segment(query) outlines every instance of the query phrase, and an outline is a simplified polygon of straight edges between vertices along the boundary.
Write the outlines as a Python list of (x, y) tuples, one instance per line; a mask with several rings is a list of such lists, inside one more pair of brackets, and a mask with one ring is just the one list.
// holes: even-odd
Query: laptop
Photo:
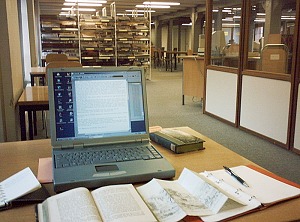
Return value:
[(48, 68), (49, 106), (51, 139), (53, 163), (53, 175), (54, 191), (60, 192), (81, 186), (91, 188), (114, 184), (143, 182), (151, 180), (152, 178), (167, 179), (175, 176), (175, 171), (171, 164), (149, 143), (149, 133), (146, 88), (144, 70), (138, 67), (106, 67), (96, 68), (71, 67), (67, 68)]

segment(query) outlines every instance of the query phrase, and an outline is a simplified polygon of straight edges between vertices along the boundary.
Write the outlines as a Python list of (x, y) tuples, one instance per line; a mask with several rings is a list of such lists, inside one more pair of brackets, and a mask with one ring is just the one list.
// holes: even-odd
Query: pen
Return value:
[(249, 185), (240, 177), (229, 168), (225, 166), (223, 166), (226, 171), (233, 177), (237, 180), (243, 185), (247, 187), (249, 187)]

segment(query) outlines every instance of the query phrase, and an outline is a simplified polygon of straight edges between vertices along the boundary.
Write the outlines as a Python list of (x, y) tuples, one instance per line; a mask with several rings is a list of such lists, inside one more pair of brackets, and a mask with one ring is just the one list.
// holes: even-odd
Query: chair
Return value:
[(173, 65), (172, 58), (173, 60), (172, 56), (172, 52), (166, 52), (165, 62), (166, 70), (166, 71), (169, 70), (172, 72), (173, 70)]
[(47, 54), (46, 57), (46, 65), (51, 62), (56, 61), (68, 61), (68, 59), (67, 55), (63, 54)]
[(80, 62), (72, 61), (51, 61), (53, 62), (49, 62), (46, 66), (46, 77), (45, 79), (47, 83), (47, 79), (48, 69), (51, 68), (59, 68), (63, 67), (61, 68), (68, 67), (82, 67), (82, 64)]
[(263, 47), (261, 54), (261, 70), (263, 71), (281, 73), (288, 73), (288, 49), (286, 45), (282, 44), (268, 44)]
[[(47, 82), (48, 69), (50, 68), (54, 68), (75, 67), (82, 67), (82, 64), (78, 62), (74, 61), (52, 61), (54, 62), (49, 62), (46, 67), (45, 83), (46, 82)], [(42, 115), (43, 129), (46, 129), (46, 137), (48, 137), (47, 128), (47, 122), (44, 120), (48, 119), (46, 118), (46, 114), (43, 110), (42, 112), (43, 113)], [(34, 112), (34, 123), (35, 133), (36, 131), (36, 115)]]

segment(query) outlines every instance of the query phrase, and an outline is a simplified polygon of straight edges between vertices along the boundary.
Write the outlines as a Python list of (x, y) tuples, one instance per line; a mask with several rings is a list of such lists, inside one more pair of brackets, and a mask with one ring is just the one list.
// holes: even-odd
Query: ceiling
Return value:
[[(178, 2), (181, 4), (178, 6), (172, 6), (168, 9), (151, 9), (156, 11), (151, 13), (152, 17), (165, 16), (166, 20), (169, 17), (173, 17), (188, 16), (189, 18), (192, 8), (203, 8), (203, 12), (205, 9), (205, 4), (206, 0), (172, 0), (174, 2)], [(101, 11), (105, 6), (107, 11), (107, 15), (110, 15), (110, 7), (111, 3), (115, 2), (116, 8), (116, 13), (125, 13), (125, 10), (131, 10), (136, 9), (135, 5), (142, 5), (145, 0), (107, 0), (107, 3), (103, 4), (102, 6), (98, 8)], [(39, 0), (40, 7), (40, 11), (41, 15), (57, 15), (61, 12), (61, 8), (65, 7), (63, 4), (65, 0)], [(158, 2), (166, 2), (171, 0), (156, 0)]]

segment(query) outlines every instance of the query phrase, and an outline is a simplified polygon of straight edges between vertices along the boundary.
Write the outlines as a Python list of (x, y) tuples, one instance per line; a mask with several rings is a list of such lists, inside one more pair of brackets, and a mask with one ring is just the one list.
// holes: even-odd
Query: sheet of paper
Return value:
[(277, 180), (261, 173), (248, 167), (244, 166), (239, 166), (230, 168), (230, 169), (246, 181), (250, 188), (244, 186), (227, 173), (224, 169), (221, 170), (211, 171), (212, 174), (219, 178), (224, 180), (227, 183), (251, 195), (257, 197), (255, 198), (264, 204), (269, 204), (277, 202), (291, 197), (300, 195), (300, 189)]
[(154, 179), (152, 180), (146, 184), (137, 188), (138, 191), (141, 195), (149, 207), (150, 209), (160, 222), (171, 222), (178, 221), (185, 217), (187, 215), (167, 192), (157, 181), (157, 180)]

